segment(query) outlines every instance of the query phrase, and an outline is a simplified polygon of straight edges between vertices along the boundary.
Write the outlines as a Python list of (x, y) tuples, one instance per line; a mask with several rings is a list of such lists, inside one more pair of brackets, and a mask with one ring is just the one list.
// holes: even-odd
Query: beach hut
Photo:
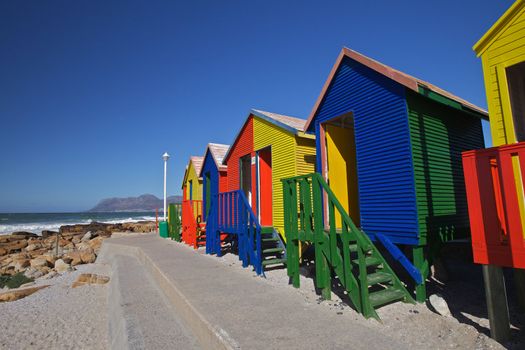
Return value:
[[(248, 258), (242, 256), (243, 245), (239, 242), (240, 258), (249, 260), (258, 272), (262, 272), (262, 267), (285, 263), (283, 241), (284, 235), (283, 202), (281, 178), (295, 176), (315, 171), (315, 136), (303, 132), (306, 120), (253, 109), (250, 113), (224, 158), (223, 164), (227, 166), (227, 176), (228, 192), (218, 194), (218, 207), (222, 215), (233, 214), (229, 219), (221, 217), (219, 225), (223, 226), (215, 231), (234, 234), (239, 231), (237, 224), (244, 219), (235, 216), (248, 212), (247, 220), (251, 220), (254, 227), (253, 247), (246, 247), (245, 253), (249, 255), (255, 250), (255, 256)], [(220, 254), (220, 248), (216, 246), (208, 250)], [(257, 238), (262, 236), (262, 240), (258, 247)], [(216, 240), (213, 244), (219, 244)]]
[(207, 216), (211, 203), (211, 199), (220, 192), (225, 192), (228, 190), (227, 175), (227, 166), (223, 164), (223, 160), (230, 146), (222, 144), (209, 143), (206, 150), (202, 167), (199, 176), (202, 180), (203, 186), (203, 193), (202, 197), (203, 201), (203, 221), (206, 221)]
[[(316, 168), (319, 175), (313, 174), (310, 179), (316, 186), (303, 187), (311, 192), (322, 186), (324, 206), (317, 200), (309, 205), (305, 199), (309, 194), (299, 188), (296, 194), (288, 190), (284, 193), (292, 202), (291, 209), (299, 207), (301, 216), (312, 215), (313, 221), (318, 223), (324, 219), (324, 232), (333, 231), (333, 241), (327, 245), (337, 250), (336, 240), (341, 239), (337, 232), (348, 230), (353, 244), (349, 252), (340, 251), (343, 257), (353, 253), (352, 249), (363, 249), (359, 265), (362, 270), (355, 283), (359, 284), (362, 292), (354, 301), (368, 309), (368, 315), (375, 316), (370, 308), (407, 297), (396, 278), (380, 266), (388, 265), (374, 246), (379, 242), (407, 271), (414, 280), (418, 300), (423, 301), (425, 297), (424, 281), (429, 269), (428, 255), (435, 255), (443, 241), (468, 236), (469, 226), (465, 189), (462, 174), (461, 151), (484, 146), (481, 119), (488, 119), (486, 111), (440, 88), (376, 61), (348, 48), (343, 48), (325, 83), (306, 124), (305, 131), (316, 135), (317, 161)], [(329, 289), (329, 269), (318, 262), (342, 268), (333, 252), (316, 263), (316, 269), (323, 268), (327, 279), (325, 288)], [(378, 267), (368, 277), (370, 286), (378, 287), (382, 278), (394, 280), (394, 285), (372, 294), (363, 282), (370, 272), (370, 266)], [(292, 233), (309, 231), (311, 225), (299, 225), (292, 210), (289, 229)], [(352, 282), (353, 260), (344, 263), (348, 268), (346, 278)], [(290, 272), (298, 281), (298, 267), (289, 266)], [(409, 247), (412, 251), (412, 260), (403, 254)], [(313, 213), (304, 213), (306, 205), (313, 206)], [(286, 186), (292, 186), (301, 181), (285, 181)], [(340, 278), (345, 273), (338, 271)], [(348, 285), (347, 290), (356, 290)]]
[(509, 339), (511, 334), (504, 279), (502, 267), (514, 267), (514, 286), (520, 307), (525, 310), (525, 133), (525, 1), (517, 0), (474, 46), (474, 50), (482, 62), (492, 139), (495, 147), (464, 152), (463, 157), (464, 171), (472, 232), (473, 261), (482, 265), (492, 337), (501, 342)]
[(204, 245), (204, 240), (199, 240), (200, 236), (202, 217), (202, 179), (199, 175), (201, 171), (203, 161), (203, 157), (191, 156), (184, 174), (182, 185), (183, 198), (182, 205), (182, 241), (196, 248), (200, 245)]

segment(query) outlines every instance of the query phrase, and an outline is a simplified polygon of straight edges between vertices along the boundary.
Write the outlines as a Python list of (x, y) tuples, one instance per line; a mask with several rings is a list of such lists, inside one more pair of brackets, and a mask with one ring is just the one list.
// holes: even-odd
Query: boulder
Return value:
[(44, 240), (45, 239), (51, 236), (57, 236), (55, 235), (59, 232), (55, 231), (46, 230), (42, 231), (41, 236)]
[(8, 252), (6, 248), (0, 247), (0, 256), (3, 256), (8, 254)]
[(109, 282), (110, 278), (107, 276), (85, 273), (87, 274), (81, 274), (77, 279), (72, 285), (72, 288), (74, 288), (85, 285), (92, 284), (105, 284)]
[(442, 297), (436, 294), (434, 294), (430, 296), (428, 300), (431, 307), (434, 310), (439, 314), (443, 316), (447, 317), (451, 316), (451, 313), (447, 303), (446, 302)]
[(26, 269), (24, 273), (25, 276), (32, 279), (36, 279), (43, 276), (44, 274), (43, 272), (33, 267), (30, 267)]
[(50, 266), (49, 262), (43, 257), (41, 256), (31, 260), (30, 263), (31, 267), (37, 268), (42, 267), (48, 267)]
[(13, 241), (3, 244), (2, 247), (3, 248), (7, 250), (7, 254), (8, 254), (19, 251), (25, 248), (28, 244), (26, 240), (15, 240), (17, 241)]
[(85, 249), (87, 250), (83, 250), (79, 251), (80, 256), (82, 263), (94, 263), (96, 259), (96, 256), (93, 249)]
[(91, 249), (93, 249), (96, 253), (99, 250), (102, 244), (102, 242), (104, 239), (104, 237), (100, 236), (98, 236), (88, 242), (89, 245)]
[(71, 266), (62, 260), (63, 259), (59, 259), (55, 261), (54, 268), (57, 273), (63, 273), (67, 271), (71, 271)]
[(91, 231), (89, 231), (85, 233), (81, 239), (82, 242), (85, 242), (91, 240), (94, 236)]
[(71, 265), (71, 266), (75, 266), (80, 264), (82, 263), (82, 259), (79, 251), (71, 251), (71, 252), (65, 253), (62, 259), (67, 263)]
[(40, 243), (31, 243), (30, 245), (29, 243), (25, 249), (27, 251), (32, 251), (37, 250), (41, 248), (42, 248), (42, 244)]
[(23, 271), (28, 267), (30, 266), (30, 260), (26, 258), (16, 258), (18, 259), (13, 259), (13, 261), (9, 264), (12, 265), (17, 272)]
[(21, 289), (16, 289), (11, 291), (0, 293), (0, 302), (5, 302), (14, 301), (25, 297), (32, 294), (41, 289), (48, 287), (48, 285), (42, 285), (44, 286), (39, 286)]

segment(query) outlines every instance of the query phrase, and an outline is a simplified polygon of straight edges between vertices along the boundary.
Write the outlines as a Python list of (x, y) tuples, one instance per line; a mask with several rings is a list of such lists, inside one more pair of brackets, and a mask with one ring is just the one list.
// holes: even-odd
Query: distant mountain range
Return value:
[[(150, 194), (145, 194), (137, 197), (117, 198), (109, 198), (101, 200), (97, 205), (88, 211), (91, 212), (111, 212), (134, 211), (152, 211), (158, 208), (163, 208), (163, 199), (160, 199), (154, 195)], [(175, 195), (167, 198), (167, 203), (182, 203), (182, 196)]]

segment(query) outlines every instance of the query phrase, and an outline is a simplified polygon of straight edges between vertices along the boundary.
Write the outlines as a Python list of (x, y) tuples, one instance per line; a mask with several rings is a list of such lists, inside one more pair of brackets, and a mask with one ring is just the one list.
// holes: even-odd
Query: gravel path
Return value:
[(25, 298), (12, 302), (0, 303), (0, 349), (108, 349), (107, 312), (107, 285), (88, 285), (72, 289), (71, 285), (80, 273), (95, 273), (109, 276), (110, 271), (108, 266), (99, 264), (77, 265), (78, 270), (50, 279), (38, 279), (36, 285), (52, 285)]

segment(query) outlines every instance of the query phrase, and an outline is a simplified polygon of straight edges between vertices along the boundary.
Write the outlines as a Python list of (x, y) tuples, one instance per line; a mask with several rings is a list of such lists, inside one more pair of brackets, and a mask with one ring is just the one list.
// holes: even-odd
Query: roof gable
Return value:
[(182, 188), (184, 188), (184, 186), (187, 181), (189, 174), (190, 168), (191, 170), (192, 166), (196, 173), (199, 178), (201, 177), (200, 174), (202, 166), (204, 159), (204, 157), (198, 156), (191, 156), (187, 166), (186, 167), (184, 175), (182, 184)]
[(473, 49), (476, 53), (478, 57), (482, 55), (505, 31), (519, 16), (520, 12), (522, 12), (525, 7), (525, 0), (517, 0), (492, 26), (478, 41), (473, 47)]
[(302, 134), (306, 123), (305, 119), (298, 118), (265, 111), (255, 109), (251, 109), (249, 114), (241, 129), (238, 133), (234, 140), (234, 141), (224, 157), (222, 164), (226, 164), (227, 161), (230, 155), (231, 150), (234, 148), (247, 123), (251, 117), (256, 117), (264, 120), (274, 125), (295, 135)]
[[(223, 161), (227, 152), (230, 147), (229, 145), (212, 143), (209, 143), (203, 158), (203, 165), (206, 158), (209, 153), (219, 171), (223, 171), (227, 169), (227, 166), (223, 164)], [(199, 173), (199, 177), (202, 177), (202, 173), (204, 166), (201, 166), (201, 169)]]
[(416, 78), (386, 65), (345, 47), (340, 53), (326, 81), (307, 121), (304, 129), (305, 131), (309, 129), (323, 101), (324, 97), (328, 91), (331, 84), (337, 73), (340, 66), (346, 57), (361, 64), (407, 88), (420, 94), (429, 97), (433, 94), (449, 100), (466, 108), (477, 114), (481, 117), (488, 119), (488, 113), (483, 109), (473, 104), (454, 95), (447, 91), (425, 81)]

